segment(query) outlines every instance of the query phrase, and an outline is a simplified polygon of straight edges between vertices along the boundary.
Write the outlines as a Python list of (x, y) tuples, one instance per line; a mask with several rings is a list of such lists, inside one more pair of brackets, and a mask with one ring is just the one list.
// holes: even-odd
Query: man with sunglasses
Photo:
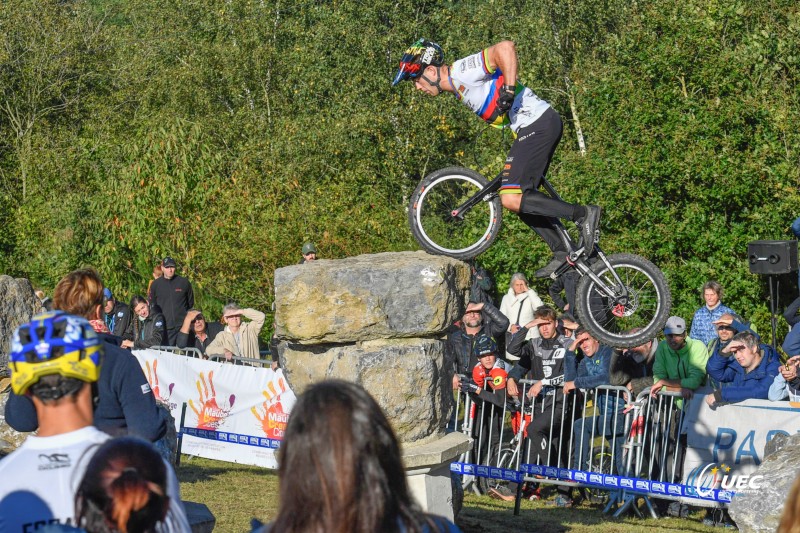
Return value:
[(504, 336), (509, 326), (509, 320), (500, 310), (490, 303), (470, 301), (460, 321), (455, 323), (447, 337), (445, 347), (449, 359), (454, 362), (455, 368), (452, 385), (453, 391), (461, 387), (461, 381), (459, 375), (470, 375), (478, 360), (474, 352), (475, 344), (481, 335), (486, 335), (496, 342), (499, 337)]
[(197, 348), (205, 357), (207, 348), (219, 333), (223, 331), (224, 326), (217, 322), (207, 322), (199, 309), (194, 308), (189, 310), (178, 333), (176, 340), (176, 345), (180, 348)]

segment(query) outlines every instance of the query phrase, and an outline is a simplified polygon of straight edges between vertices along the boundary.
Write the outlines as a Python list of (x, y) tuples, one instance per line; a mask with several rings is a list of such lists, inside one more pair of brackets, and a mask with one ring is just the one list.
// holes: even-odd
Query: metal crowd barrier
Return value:
[(172, 353), (178, 355), (187, 356), (201, 359), (204, 358), (202, 353), (196, 348), (192, 347), (181, 348), (173, 346), (152, 346), (150, 349)]
[[(507, 400), (502, 408), (464, 393), (458, 393), (449, 430), (464, 432), (472, 441), (472, 446), (450, 469), (462, 476), (462, 485), (480, 494), (502, 484), (516, 489), (515, 515), (519, 512), (522, 483), (580, 488), (606, 503), (605, 512), (618, 515), (631, 510), (642, 516), (635, 503), (638, 498), (644, 498), (646, 510), (654, 517), (658, 517), (649, 499), (679, 500), (697, 496), (680, 483), (685, 442), (681, 437), (686, 402), (677, 392), (661, 392), (653, 399), (648, 388), (636, 397), (625, 387), (605, 386), (564, 396), (562, 383), (545, 384), (537, 396), (528, 399), (527, 392), (537, 382), (521, 379), (519, 402)], [(518, 430), (513, 432), (509, 421), (513, 415), (521, 419)], [(614, 406), (610, 409), (604, 408), (609, 402)]]
[(260, 359), (234, 356), (230, 359), (226, 359), (224, 355), (212, 355), (208, 357), (210, 361), (225, 363), (228, 362), (235, 365), (261, 367), (270, 367), (272, 361), (268, 359)]

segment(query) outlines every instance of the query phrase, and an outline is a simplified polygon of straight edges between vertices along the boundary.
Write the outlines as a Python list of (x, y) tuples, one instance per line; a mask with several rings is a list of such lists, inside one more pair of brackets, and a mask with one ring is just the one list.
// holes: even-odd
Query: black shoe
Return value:
[(541, 278), (545, 278), (551, 276), (565, 261), (567, 256), (566, 252), (558, 251), (553, 253), (553, 257), (548, 264), (538, 270), (534, 273), (534, 277)]
[(586, 214), (579, 223), (584, 247), (590, 250), (593, 248), (593, 244), (599, 240), (599, 226), (602, 209), (598, 206), (588, 205), (585, 206)]

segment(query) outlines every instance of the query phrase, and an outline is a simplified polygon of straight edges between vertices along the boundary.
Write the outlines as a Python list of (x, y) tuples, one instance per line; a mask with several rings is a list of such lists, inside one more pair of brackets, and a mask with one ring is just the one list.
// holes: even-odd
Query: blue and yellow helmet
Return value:
[(91, 383), (98, 380), (103, 354), (102, 342), (86, 319), (68, 314), (61, 311), (52, 311), (35, 316), (30, 322), (17, 328), (13, 337), (10, 358), (12, 392), (22, 395), (45, 375), (59, 375)]
[(414, 79), (420, 76), (426, 67), (430, 65), (437, 66), (441, 66), (444, 61), (444, 53), (441, 47), (436, 43), (423, 38), (420, 38), (406, 50), (401, 58), (398, 71), (392, 83), (392, 87), (404, 80), (410, 79)]

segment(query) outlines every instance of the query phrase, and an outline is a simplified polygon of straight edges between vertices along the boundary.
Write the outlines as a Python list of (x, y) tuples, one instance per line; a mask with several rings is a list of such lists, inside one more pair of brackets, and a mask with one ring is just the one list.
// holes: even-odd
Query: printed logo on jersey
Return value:
[(53, 453), (55, 454), (39, 454), (39, 463), (38, 470), (51, 470), (70, 467), (72, 463), (70, 456), (67, 454)]
[(475, 56), (470, 56), (467, 60), (466, 62), (469, 68), (477, 68), (478, 64)]

